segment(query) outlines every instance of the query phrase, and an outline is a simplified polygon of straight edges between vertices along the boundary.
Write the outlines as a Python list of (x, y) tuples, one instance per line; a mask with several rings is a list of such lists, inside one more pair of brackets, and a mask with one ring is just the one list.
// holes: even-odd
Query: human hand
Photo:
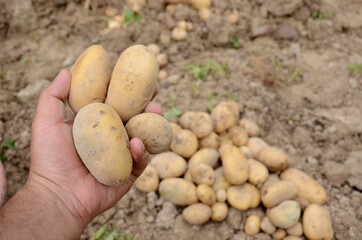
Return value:
[[(141, 175), (149, 160), (149, 155), (140, 139), (135, 138), (130, 141), (130, 150), (134, 159), (132, 173), (128, 181), (119, 187), (114, 187), (106, 186), (100, 183), (92, 176), (79, 157), (74, 146), (72, 135), (72, 127), (73, 121), (64, 122), (64, 103), (68, 96), (70, 85), (70, 75), (68, 71), (62, 70), (52, 84), (41, 93), (32, 126), (31, 147), (31, 161), (29, 177), (25, 187), (45, 199), (49, 193), (59, 200), (61, 204), (70, 215), (79, 220), (79, 226), (84, 228), (95, 216), (113, 206), (131, 187), (137, 177)], [(158, 103), (150, 102), (147, 106), (145, 111), (161, 114), (161, 108)], [(154, 96), (156, 96), (159, 87), (157, 85)]]

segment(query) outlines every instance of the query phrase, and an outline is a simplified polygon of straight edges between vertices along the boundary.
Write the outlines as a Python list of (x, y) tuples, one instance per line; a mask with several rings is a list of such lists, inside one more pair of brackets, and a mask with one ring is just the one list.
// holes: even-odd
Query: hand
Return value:
[[(44, 195), (49, 194), (55, 195), (63, 204), (72, 216), (79, 219), (79, 223), (83, 228), (97, 215), (116, 204), (123, 195), (130, 189), (137, 177), (141, 175), (149, 160), (149, 155), (140, 139), (135, 138), (130, 141), (130, 150), (134, 159), (132, 173), (128, 181), (119, 187), (114, 187), (106, 186), (100, 183), (92, 176), (79, 157), (74, 146), (72, 135), (72, 125), (73, 121), (64, 122), (64, 103), (68, 96), (70, 85), (70, 75), (68, 71), (62, 70), (52, 84), (41, 93), (32, 126), (31, 147), (31, 161), (29, 179), (25, 187), (38, 194)], [(158, 103), (150, 102), (147, 106), (145, 111), (161, 114), (161, 108)], [(154, 96), (156, 96), (159, 88), (157, 84)]]

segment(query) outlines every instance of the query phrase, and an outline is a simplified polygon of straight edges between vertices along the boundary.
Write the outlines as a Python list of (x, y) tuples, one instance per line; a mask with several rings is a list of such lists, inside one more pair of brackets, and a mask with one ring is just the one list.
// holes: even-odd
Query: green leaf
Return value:
[(348, 70), (349, 70), (353, 72), (354, 71), (358, 72), (362, 74), (362, 64), (350, 64), (347, 66)]
[(206, 105), (207, 108), (209, 112), (212, 112), (214, 108), (214, 105), (211, 103), (209, 101)]
[(0, 156), (0, 160), (3, 164), (5, 161), (5, 157), (4, 156)]
[(173, 108), (172, 111), (174, 115), (178, 117), (182, 115), (182, 111), (176, 108)]
[(162, 115), (166, 118), (169, 119), (173, 117), (174, 116), (173, 112), (166, 112)]
[(192, 85), (192, 89), (194, 93), (194, 94), (198, 94), (199, 92), (199, 91), (198, 87), (196, 83), (193, 83)]
[(4, 144), (5, 144), (5, 146), (9, 149), (13, 149), (15, 146), (15, 142), (11, 140), (6, 140)]
[(233, 95), (229, 97), (231, 98), (230, 99), (234, 101), (238, 101), (238, 97), (234, 95)]
[(7, 69), (3, 69), (2, 72), (2, 76), (3, 80), (6, 80), (6, 78), (8, 71)]
[(100, 227), (94, 235), (94, 239), (96, 240), (100, 240), (102, 236), (106, 233), (106, 228), (102, 226), (103, 227)]
[(238, 41), (239, 40), (237, 36), (233, 36), (235, 37), (232, 37), (231, 42), (231, 47), (237, 49), (241, 48), (240, 47), (240, 45)]
[(134, 17), (134, 20), (137, 21), (141, 20), (142, 18), (140, 14), (138, 13), (136, 13)]

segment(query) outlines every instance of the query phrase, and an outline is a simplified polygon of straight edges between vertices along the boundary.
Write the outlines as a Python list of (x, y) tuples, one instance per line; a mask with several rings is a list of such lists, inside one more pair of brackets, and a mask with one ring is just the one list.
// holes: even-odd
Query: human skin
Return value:
[[(122, 196), (128, 192), (137, 177), (141, 175), (149, 160), (149, 155), (140, 139), (134, 137), (130, 142), (130, 148), (133, 158), (133, 168), (129, 180), (119, 187), (106, 186), (98, 182), (89, 172), (79, 157), (74, 146), (72, 135), (72, 128), (73, 120), (64, 122), (64, 103), (68, 97), (70, 85), (70, 75), (68, 71), (62, 70), (50, 86), (41, 93), (32, 125), (31, 144), (31, 160), (29, 177), (23, 188), (17, 192), (13, 198), (8, 201), (0, 211), (0, 239), (78, 239), (89, 222), (96, 216), (116, 204)], [(146, 107), (145, 112), (151, 112), (161, 114), (161, 108), (157, 103), (151, 102)], [(158, 90), (157, 85), (154, 95), (156, 97)]]

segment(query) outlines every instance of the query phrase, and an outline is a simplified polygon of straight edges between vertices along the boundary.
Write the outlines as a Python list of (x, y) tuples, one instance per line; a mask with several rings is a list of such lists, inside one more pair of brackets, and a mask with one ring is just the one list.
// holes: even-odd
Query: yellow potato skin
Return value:
[(111, 70), (110, 61), (106, 52), (100, 45), (92, 45), (82, 53), (74, 64), (71, 70), (71, 82), (68, 100), (70, 108), (76, 113), (83, 107), (91, 103), (103, 103), (106, 97), (107, 90), (111, 76)]
[(212, 187), (215, 192), (221, 189), (227, 190), (230, 186), (231, 184), (226, 180), (224, 172), (224, 168), (222, 166), (218, 168), (214, 171), (214, 182)]
[(173, 135), (172, 128), (167, 120), (161, 116), (157, 114), (151, 113), (143, 113), (135, 116), (130, 119), (127, 123), (125, 127), (130, 138), (136, 137), (142, 140), (146, 148), (149, 153), (154, 154), (160, 153), (168, 150), (171, 144), (172, 139)]
[(323, 207), (317, 204), (312, 204), (308, 206), (304, 212), (303, 217), (303, 227), (304, 233), (308, 239), (316, 239), (329, 240), (333, 239), (333, 228), (332, 226), (329, 212)]
[(289, 167), (289, 161), (288, 157), (284, 152), (284, 151), (278, 148), (274, 147), (267, 146), (260, 150), (257, 155), (257, 160), (258, 160), (262, 163), (271, 171), (277, 172), (278, 171), (282, 171)]
[(110, 84), (108, 90), (108, 94), (106, 99), (106, 103), (113, 107), (117, 112), (124, 123), (134, 116), (144, 111), (146, 105), (150, 102), (154, 92), (157, 81), (159, 67), (154, 55), (148, 48), (142, 45), (135, 45), (128, 48), (122, 53), (115, 66), (112, 75)]
[(222, 160), (222, 164), (224, 169), (225, 178), (230, 184), (239, 185), (247, 181), (248, 177), (248, 164), (246, 159), (242, 153), (237, 147), (230, 145), (225, 145), (219, 149), (220, 155)]
[(218, 202), (211, 206), (212, 213), (211, 218), (211, 219), (216, 222), (218, 222), (222, 221), (227, 217), (228, 213), (228, 207), (226, 203), (224, 202)]
[(253, 236), (259, 233), (260, 231), (261, 220), (259, 216), (253, 215), (252, 215), (247, 218), (244, 229), (246, 234), (250, 236)]
[(135, 186), (139, 191), (147, 193), (157, 191), (157, 190), (159, 183), (159, 177), (156, 169), (150, 165), (148, 165), (145, 169), (141, 176), (138, 177), (134, 184)]
[(182, 213), (183, 218), (190, 224), (195, 225), (201, 225), (205, 223), (210, 219), (212, 212), (210, 206), (200, 203), (195, 203), (185, 208)]
[(73, 132), (74, 143), (80, 157), (93, 176), (100, 182), (106, 185), (113, 186), (119, 186), (129, 178), (132, 170), (132, 157), (128, 147), (128, 137), (121, 120), (116, 112), (108, 105), (101, 103), (93, 103), (82, 108), (78, 113), (74, 121)]
[(198, 200), (197, 194), (196, 192), (196, 188), (194, 184), (184, 179), (180, 178), (167, 178), (163, 180), (162, 180), (159, 185), (159, 190), (160, 196), (174, 204), (180, 206), (185, 206), (190, 205), (197, 202)]
[(189, 167), (190, 167), (193, 165), (200, 163), (204, 163), (210, 166), (210, 167), (214, 167), (216, 164), (219, 158), (219, 153), (213, 148), (205, 148), (201, 149), (195, 153), (193, 155), (190, 159), (188, 163)]
[(248, 183), (244, 183), (244, 184), (237, 186), (232, 186), (228, 188), (227, 193), (227, 200), (231, 206), (237, 209), (242, 210), (246, 210), (250, 208), (254, 208), (258, 206), (260, 202), (260, 191), (254, 186)]
[(212, 206), (213, 205), (216, 203), (216, 196), (214, 192), (208, 185), (204, 184), (199, 184), (197, 188), (197, 195), (200, 201), (205, 204), (208, 205)]

